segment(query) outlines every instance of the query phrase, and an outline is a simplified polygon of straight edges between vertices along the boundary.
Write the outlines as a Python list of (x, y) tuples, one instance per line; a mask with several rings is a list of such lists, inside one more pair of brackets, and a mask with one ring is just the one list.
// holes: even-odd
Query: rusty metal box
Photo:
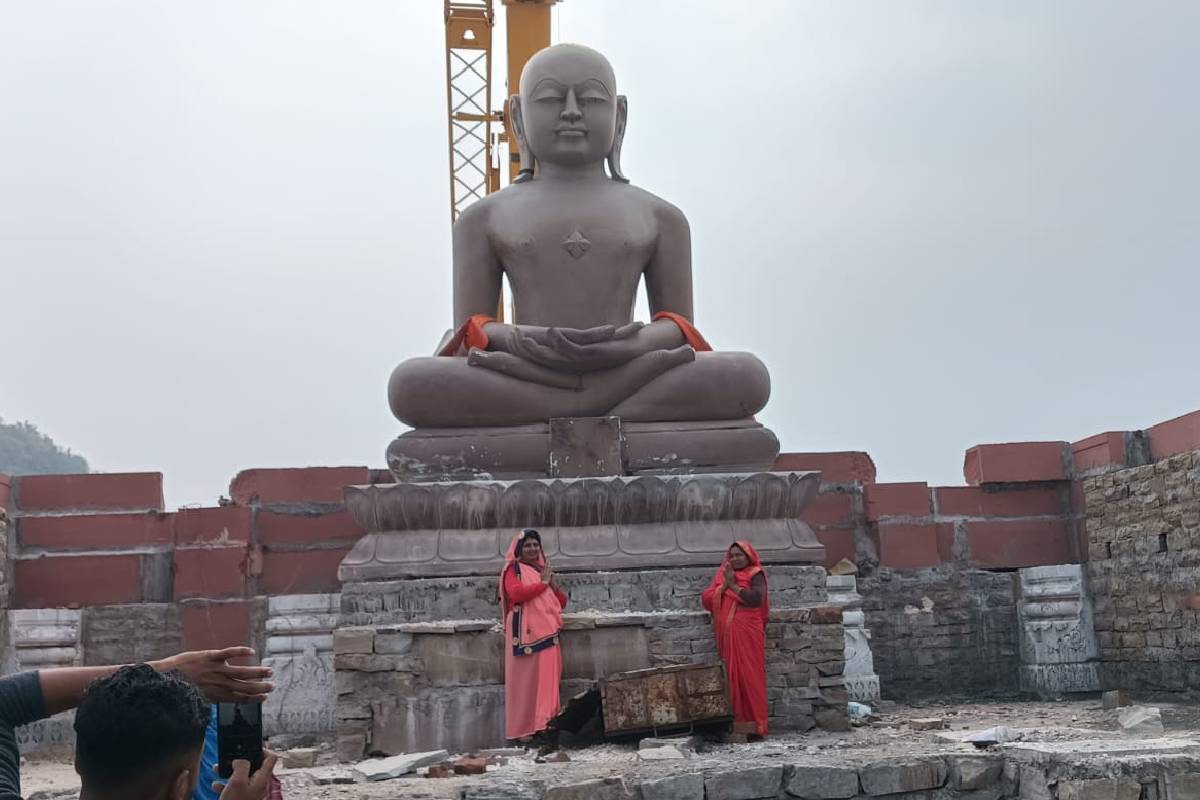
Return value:
[(600, 681), (601, 702), (605, 736), (662, 731), (730, 721), (733, 715), (724, 664), (718, 662), (694, 665), (680, 665), (614, 674)]

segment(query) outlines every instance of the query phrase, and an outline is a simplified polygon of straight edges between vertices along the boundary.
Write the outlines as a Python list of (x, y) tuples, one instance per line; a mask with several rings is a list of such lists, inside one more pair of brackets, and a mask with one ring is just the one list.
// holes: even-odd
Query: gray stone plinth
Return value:
[[(552, 450), (551, 425), (544, 423), (507, 427), (435, 429), (413, 429), (394, 440), (387, 449), (387, 465), (401, 481), (430, 481), (484, 479), (513, 479), (549, 476)], [(665, 474), (719, 471), (757, 471), (770, 469), (780, 449), (776, 435), (751, 419), (725, 421), (691, 422), (620, 423), (621, 455), (619, 472), (634, 474)]]
[(713, 473), (684, 476), (625, 476), (597, 478), (408, 483), (347, 487), (346, 503), (355, 520), (368, 532), (340, 564), (339, 577), (344, 583), (414, 576), (493, 575), (502, 567), (503, 553), (515, 532), (530, 526), (541, 531), (544, 551), (558, 570), (716, 565), (732, 541), (750, 539), (766, 563), (820, 563), (825, 551), (809, 527), (797, 518), (819, 488), (820, 472), (761, 472), (757, 473)]

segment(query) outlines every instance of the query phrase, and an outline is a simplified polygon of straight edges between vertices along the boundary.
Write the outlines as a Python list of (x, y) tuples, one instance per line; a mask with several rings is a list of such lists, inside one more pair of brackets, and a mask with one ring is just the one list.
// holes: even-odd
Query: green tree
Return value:
[(36, 426), (28, 422), (5, 423), (0, 417), (0, 472), (12, 475), (84, 473), (89, 472), (89, 465), (85, 458), (59, 446), (49, 437), (39, 431)]

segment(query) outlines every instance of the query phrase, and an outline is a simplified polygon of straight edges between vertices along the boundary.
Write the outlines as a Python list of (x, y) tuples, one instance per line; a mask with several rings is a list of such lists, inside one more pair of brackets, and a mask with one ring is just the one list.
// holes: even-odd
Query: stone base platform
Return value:
[[(555, 476), (557, 442), (552, 432), (556, 422), (497, 428), (417, 429), (401, 435), (387, 447), (387, 465), (400, 481), (416, 481), (541, 478)], [(776, 435), (751, 419), (726, 421), (640, 423), (619, 421), (616, 426), (617, 438), (609, 447), (617, 474), (662, 474), (770, 470), (780, 449)]]
[[(337, 749), (341, 760), (356, 760), (369, 753), (392, 754), (442, 749), (460, 753), (504, 744), (503, 634), (499, 623), (493, 620), (448, 620), (338, 629), (334, 638), (337, 700)], [(810, 607), (773, 610), (767, 628), (767, 662), (772, 731), (807, 731), (819, 725), (834, 730), (847, 729), (846, 692), (842, 680), (844, 642), (840, 607), (819, 605)], [(718, 660), (708, 613), (695, 611), (665, 611), (645, 613), (565, 613), (561, 639), (564, 663), (562, 694), (565, 699), (613, 673), (679, 664), (699, 664)]]

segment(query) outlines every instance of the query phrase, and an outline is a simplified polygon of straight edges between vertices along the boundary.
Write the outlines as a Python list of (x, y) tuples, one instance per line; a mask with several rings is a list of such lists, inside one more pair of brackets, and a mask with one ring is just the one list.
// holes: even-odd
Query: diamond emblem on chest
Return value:
[(573, 258), (578, 259), (584, 255), (590, 247), (591, 243), (577, 228), (560, 244)]

